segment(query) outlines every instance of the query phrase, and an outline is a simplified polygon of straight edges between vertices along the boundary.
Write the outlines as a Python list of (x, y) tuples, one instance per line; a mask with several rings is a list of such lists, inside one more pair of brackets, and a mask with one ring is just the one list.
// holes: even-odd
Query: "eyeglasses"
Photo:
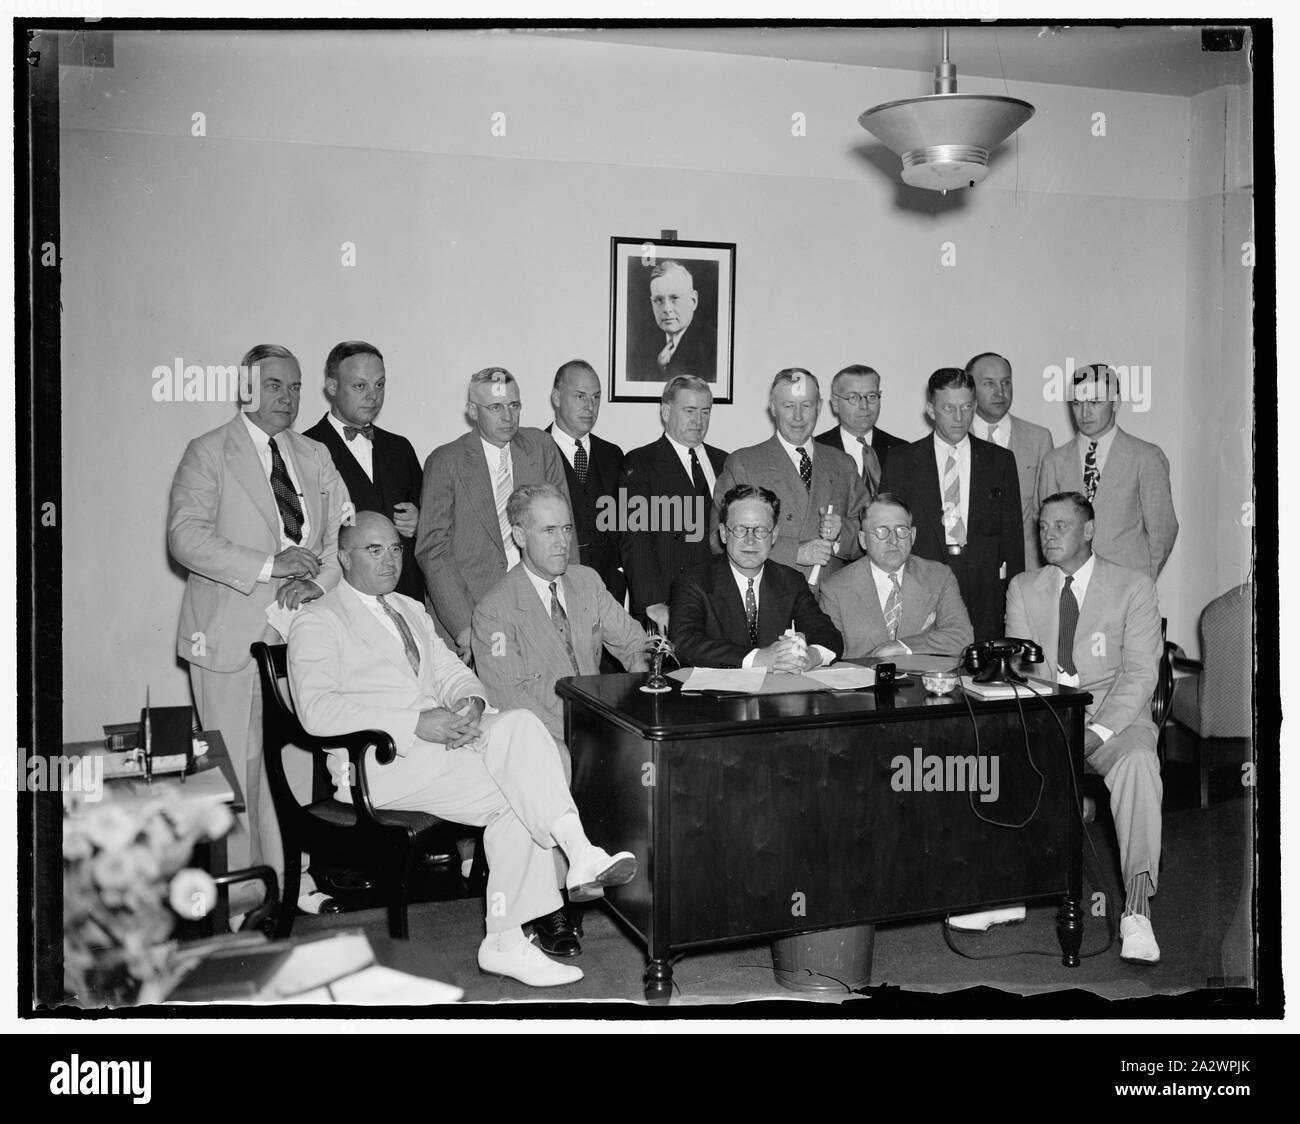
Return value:
[(760, 542), (767, 541), (773, 533), (773, 528), (765, 526), (744, 526), (727, 524), (727, 529), (731, 535), (739, 539), (752, 538)]
[(379, 561), (386, 553), (393, 558), (401, 557), (403, 553), (403, 545), (399, 542), (386, 547), (381, 544), (370, 544), (360, 547), (351, 548), (365, 551), (372, 558)]
[(910, 541), (915, 536), (915, 528), (906, 524), (893, 527), (879, 526), (870, 529), (868, 533), (878, 541), (883, 542), (893, 538), (900, 542)]
[(847, 395), (841, 394), (835, 394), (834, 397), (838, 398), (842, 401), (847, 402), (851, 407), (856, 408), (869, 404), (874, 405), (880, 402), (882, 395), (878, 392), (871, 392), (866, 394), (862, 394), (852, 393)]
[(498, 402), (496, 403), (483, 404), (479, 408), (487, 410), (495, 416), (501, 416), (504, 411), (508, 411), (512, 413), (519, 413), (523, 405), (519, 402), (502, 403)]

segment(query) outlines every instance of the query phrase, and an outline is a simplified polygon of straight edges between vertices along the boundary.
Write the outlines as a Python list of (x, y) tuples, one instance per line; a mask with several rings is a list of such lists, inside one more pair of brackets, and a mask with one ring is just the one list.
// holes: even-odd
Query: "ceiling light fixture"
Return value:
[(1036, 112), (1031, 104), (1008, 96), (957, 94), (956, 66), (949, 61), (949, 31), (942, 29), (942, 59), (935, 67), (934, 94), (877, 105), (858, 116), (859, 124), (902, 158), (902, 180), (911, 186), (945, 193), (951, 189), (973, 187), (987, 176), (989, 155)]

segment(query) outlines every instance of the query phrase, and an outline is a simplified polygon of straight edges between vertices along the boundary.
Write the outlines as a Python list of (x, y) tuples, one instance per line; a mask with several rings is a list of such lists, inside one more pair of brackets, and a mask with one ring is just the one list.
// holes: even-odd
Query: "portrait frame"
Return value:
[[(610, 319), (609, 402), (658, 402), (668, 381), (677, 374), (697, 374), (712, 387), (714, 404), (730, 404), (733, 398), (735, 261), (737, 244), (613, 236), (610, 241)], [(652, 268), (665, 261), (679, 262), (689, 274), (697, 300), (688, 324), (674, 336), (674, 350), (665, 362), (661, 354), (671, 334), (659, 325), (659, 315), (652, 309), (650, 285)]]

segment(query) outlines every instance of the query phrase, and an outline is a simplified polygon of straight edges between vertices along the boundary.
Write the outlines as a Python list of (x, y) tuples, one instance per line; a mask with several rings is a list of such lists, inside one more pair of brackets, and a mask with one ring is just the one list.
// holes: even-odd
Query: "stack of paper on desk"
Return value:
[(733, 669), (693, 668), (675, 670), (669, 674), (683, 683), (683, 691), (730, 693), (758, 695), (845, 690), (854, 690), (874, 685), (875, 673), (872, 669), (846, 665), (842, 667), (819, 668), (804, 674), (770, 673), (764, 668)]

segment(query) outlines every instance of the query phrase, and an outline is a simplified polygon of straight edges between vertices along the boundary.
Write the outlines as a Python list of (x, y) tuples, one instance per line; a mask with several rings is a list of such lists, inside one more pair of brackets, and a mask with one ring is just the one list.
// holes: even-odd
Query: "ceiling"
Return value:
[[(963, 26), (952, 28), (950, 55), (960, 75), (1169, 95), (1190, 96), (1222, 85), (1240, 85), (1250, 81), (1250, 37), (1243, 50), (1232, 52), (1203, 52), (1200, 27), (1142, 25), (1117, 27), (1067, 26)], [(581, 30), (533, 29), (531, 33), (643, 46), (768, 57), (868, 67), (931, 72), (939, 56), (940, 24), (923, 27), (856, 28), (836, 27), (676, 27), (658, 28), (610, 27)]]

